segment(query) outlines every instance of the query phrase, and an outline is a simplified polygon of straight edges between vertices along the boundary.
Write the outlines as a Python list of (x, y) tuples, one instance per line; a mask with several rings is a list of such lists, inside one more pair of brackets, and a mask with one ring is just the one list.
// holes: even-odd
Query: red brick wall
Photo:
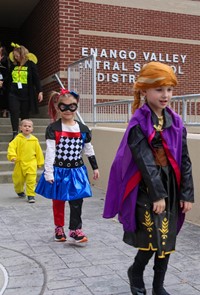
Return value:
[(168, 37), (187, 39), (194, 39), (199, 40), (199, 30), (200, 20), (199, 16), (187, 15), (167, 12), (139, 9), (127, 7), (107, 5), (95, 4), (84, 2), (80, 2), (81, 22), (81, 29), (104, 31), (123, 33), (145, 35)]
[[(68, 64), (77, 60), (80, 54), (79, 45), (79, 0), (73, 0), (67, 1), (63, 0), (41, 0), (22, 27), (21, 30), (21, 37), (25, 44), (31, 51), (37, 55), (39, 61), (38, 66), (41, 79), (45, 79), (46, 77), (50, 77), (55, 73), (66, 70)], [(45, 99), (45, 103), (48, 98), (48, 93), (50, 89), (50, 85), (44, 85)], [(60, 88), (58, 84), (54, 84), (55, 90)], [(67, 86), (67, 80), (62, 82)]]
[(41, 0), (22, 27), (21, 32), (22, 39), (29, 50), (36, 54), (39, 60), (38, 65), (40, 72), (40, 77), (44, 78), (58, 71), (60, 67), (60, 60), (59, 56), (60, 54), (60, 50), (59, 21), (59, 0), (52, 0), (44, 1), (46, 0)]
[[(199, 50), (199, 45), (194, 45), (178, 44), (172, 43), (171, 44), (164, 42), (148, 41), (136, 40), (133, 45), (133, 40), (123, 39), (109, 38), (107, 37), (101, 38), (94, 36), (86, 36), (82, 35), (84, 36), (80, 36), (80, 43), (84, 44), (84, 47), (93, 48), (95, 44), (98, 49), (104, 48), (108, 50), (113, 48), (118, 51), (125, 49), (129, 50), (134, 50), (137, 54), (137, 58), (136, 62), (142, 64), (146, 63), (145, 62), (141, 52), (147, 52), (164, 53), (168, 52), (169, 56), (175, 53), (180, 54), (178, 53), (187, 55), (185, 64), (180, 64), (181, 70), (184, 74), (177, 74), (179, 84), (176, 88), (174, 94), (177, 95), (181, 95), (195, 93), (200, 93), (199, 74), (200, 62), (198, 58)], [(109, 95), (132, 95), (132, 84), (128, 83), (114, 83), (105, 81), (97, 83), (97, 93), (100, 94), (101, 90)], [(123, 60), (119, 59), (119, 66), (124, 61), (129, 73), (134, 74), (137, 76), (137, 72), (134, 72), (133, 67), (135, 61), (127, 60)], [(112, 74), (118, 71), (106, 71), (101, 69), (99, 72), (108, 73)], [(96, 58), (102, 61), (109, 60), (106, 58)], [(113, 64), (113, 60), (110, 60)], [(172, 63), (168, 63), (169, 65)]]
[[(158, 11), (154, 11), (116, 6), (95, 4), (85, 2), (81, 2), (80, 13), (81, 25), (81, 29), (86, 30), (100, 31), (129, 34), (144, 35), (171, 38), (195, 40), (200, 40), (200, 34), (199, 30), (200, 24), (200, 20), (199, 16), (188, 15)], [(80, 35), (80, 47), (97, 48), (100, 52), (102, 48), (107, 50), (111, 49), (122, 50), (134, 50), (137, 54), (136, 62), (144, 64), (145, 62), (141, 52), (162, 53), (162, 55), (169, 54), (170, 57), (173, 54), (179, 54), (187, 55), (186, 60), (184, 64), (178, 63), (181, 69), (184, 74), (178, 74), (179, 84), (174, 93), (180, 95), (194, 93), (200, 93), (199, 80), (199, 71), (200, 61), (198, 57), (199, 53), (199, 45), (186, 44), (158, 41), (140, 40), (104, 37)], [(130, 95), (132, 92), (132, 85), (125, 83), (100, 82), (96, 84), (98, 88), (97, 94), (101, 94), (105, 93), (111, 95)], [(133, 62), (127, 59), (125, 62), (130, 73), (138, 75), (133, 70)], [(100, 71), (104, 73), (115, 72), (113, 71)], [(170, 65), (178, 65), (175, 63), (167, 63)], [(110, 59), (100, 58), (101, 61)], [(118, 60), (119, 64), (124, 60)]]
[(71, 63), (79, 59), (80, 53), (79, 44), (80, 46), (79, 39), (79, 33), (80, 13), (80, 9), (79, 0), (72, 0), (68, 1), (64, 0), (60, 0), (60, 54), (61, 70), (66, 70), (67, 66)]
[(79, 43), (79, 0), (40, 0), (40, 1), (26, 21), (20, 29), (20, 41), (31, 51), (36, 54), (39, 60), (38, 66), (40, 69), (41, 76), (44, 78), (60, 70), (65, 70), (68, 64), (77, 60), (80, 56)]
[[(37, 55), (39, 72), (42, 80), (52, 75), (57, 72), (66, 70), (69, 64), (81, 58), (81, 48), (85, 47), (89, 48), (98, 48), (99, 52), (103, 49), (109, 50), (114, 49), (118, 51), (123, 50), (136, 52), (137, 56), (136, 60), (101, 58), (97, 56), (97, 60), (106, 61), (110, 61), (112, 68), (114, 61), (118, 62), (120, 69), (124, 61), (127, 72), (112, 70), (103, 70), (102, 67), (97, 71), (106, 74), (127, 74), (138, 75), (134, 70), (134, 63), (145, 64), (142, 52), (160, 53), (164, 56), (167, 53), (170, 57), (173, 53), (178, 55), (182, 54), (187, 56), (185, 63), (178, 63), (181, 69), (184, 74), (178, 74), (179, 84), (173, 94), (180, 95), (194, 93), (200, 93), (199, 84), (199, 74), (200, 62), (198, 57), (199, 53), (199, 45), (170, 42), (129, 39), (130, 38), (101, 37), (89, 35), (79, 35), (79, 30), (97, 31), (160, 37), (194, 40), (200, 40), (200, 18), (197, 16), (157, 11), (153, 11), (119, 6), (105, 5), (83, 2), (79, 2), (79, 0), (41, 0), (22, 27), (20, 31), (21, 42)], [(97, 82), (97, 95), (101, 95), (127, 96), (132, 95), (132, 83), (123, 83), (119, 81), (118, 83), (103, 81), (105, 82)], [(52, 86), (60, 89), (56, 83), (50, 84), (44, 85), (45, 96)], [(67, 86), (67, 81), (62, 80)], [(47, 95), (45, 97), (45, 104), (47, 99)]]

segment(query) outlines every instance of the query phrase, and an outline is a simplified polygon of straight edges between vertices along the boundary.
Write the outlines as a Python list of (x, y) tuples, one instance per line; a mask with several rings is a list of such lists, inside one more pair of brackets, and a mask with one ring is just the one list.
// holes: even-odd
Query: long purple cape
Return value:
[[(152, 122), (151, 115), (151, 111), (145, 103), (142, 107), (137, 110), (131, 119), (123, 137), (110, 170), (110, 173), (107, 190), (103, 215), (104, 218), (113, 218), (117, 213), (119, 221), (123, 224), (124, 231), (135, 231), (136, 227), (135, 212), (138, 188), (138, 185), (142, 177), (134, 161), (129, 147), (127, 143), (129, 132), (132, 127), (139, 124), (150, 145), (155, 131)], [(161, 134), (164, 147), (167, 156), (174, 170), (178, 185), (180, 185), (180, 172), (182, 153), (182, 138), (183, 126), (181, 118), (174, 112), (170, 108), (166, 108), (172, 119), (172, 125), (168, 128), (164, 129)], [(178, 232), (180, 229), (184, 220), (184, 215), (180, 210), (179, 214), (178, 225)]]

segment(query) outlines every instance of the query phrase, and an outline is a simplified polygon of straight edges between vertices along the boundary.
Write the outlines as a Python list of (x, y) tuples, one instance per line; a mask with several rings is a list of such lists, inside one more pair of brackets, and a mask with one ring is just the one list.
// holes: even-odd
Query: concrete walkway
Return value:
[[(58, 243), (53, 240), (54, 229), (51, 206), (51, 201), (38, 196), (36, 204), (28, 204), (26, 200), (20, 199), (14, 193), (12, 184), (0, 184), (0, 295), (72, 295), (131, 295), (127, 275), (127, 269), (133, 260), (136, 250), (122, 242), (122, 228), (116, 219), (106, 220), (101, 217), (104, 201), (104, 192), (93, 187), (94, 197), (84, 200), (83, 213), (84, 230), (90, 239), (86, 246), (75, 246), (68, 243)], [(200, 294), (200, 227), (186, 222), (178, 238), (177, 251), (171, 255), (169, 268), (166, 279), (166, 285), (168, 292), (172, 295), (195, 295)], [(151, 295), (152, 272), (153, 261), (152, 260), (145, 270), (145, 281), (148, 295)], [(67, 231), (69, 209), (66, 205), (66, 233)]]

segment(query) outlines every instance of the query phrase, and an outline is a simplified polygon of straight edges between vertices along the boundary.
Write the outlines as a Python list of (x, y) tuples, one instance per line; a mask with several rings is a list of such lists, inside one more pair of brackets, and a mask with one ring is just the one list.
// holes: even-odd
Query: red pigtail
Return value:
[(56, 121), (57, 117), (57, 111), (56, 107), (60, 94), (57, 92), (53, 91), (50, 95), (48, 105), (48, 113), (50, 117), (53, 121)]

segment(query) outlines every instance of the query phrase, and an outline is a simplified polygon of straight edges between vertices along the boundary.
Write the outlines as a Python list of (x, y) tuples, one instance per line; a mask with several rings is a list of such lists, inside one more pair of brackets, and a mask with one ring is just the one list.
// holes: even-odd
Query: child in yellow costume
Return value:
[[(8, 160), (15, 163), (14, 169), (12, 177), (14, 185), (15, 192), (17, 193), (19, 197), (28, 197), (28, 203), (35, 203), (35, 191), (37, 172), (37, 168), (40, 168), (44, 163), (44, 158), (43, 153), (41, 147), (37, 138), (31, 134), (33, 130), (33, 123), (30, 119), (25, 119), (21, 121), (20, 128), (21, 132), (10, 142), (8, 147), (7, 156)], [(25, 184), (26, 186), (26, 194), (25, 196), (24, 189)]]

